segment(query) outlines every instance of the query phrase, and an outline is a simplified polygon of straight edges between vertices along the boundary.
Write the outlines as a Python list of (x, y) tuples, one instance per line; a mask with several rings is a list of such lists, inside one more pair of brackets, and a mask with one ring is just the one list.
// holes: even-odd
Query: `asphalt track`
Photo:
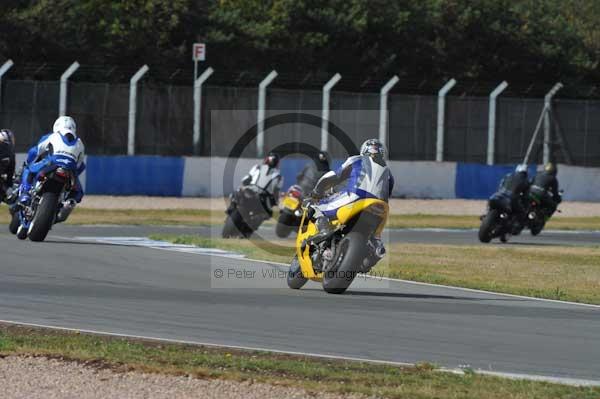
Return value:
[[(58, 226), (44, 243), (22, 242), (6, 233), (0, 233), (0, 318), (4, 320), (169, 339), (397, 362), (433, 362), (450, 368), (465, 367), (498, 372), (600, 381), (600, 308), (402, 282), (362, 278), (356, 281), (345, 296), (326, 295), (318, 285), (310, 283), (300, 291), (288, 290), (280, 277), (269, 277), (269, 271), (286, 270), (280, 266), (245, 260), (127, 245), (106, 244), (84, 236), (144, 236), (151, 232), (196, 232), (194, 228), (157, 227), (80, 227)], [(420, 234), (447, 242), (468, 240), (459, 233), (445, 233), (400, 231), (391, 237), (418, 243)], [(563, 233), (549, 238), (539, 237), (534, 240), (552, 246), (552, 241), (564, 238), (577, 243), (593, 241), (599, 234), (591, 233), (582, 239), (577, 234)], [(263, 278), (248, 277), (254, 272), (268, 276)], [(217, 270), (225, 274), (221, 278), (214, 277)]]

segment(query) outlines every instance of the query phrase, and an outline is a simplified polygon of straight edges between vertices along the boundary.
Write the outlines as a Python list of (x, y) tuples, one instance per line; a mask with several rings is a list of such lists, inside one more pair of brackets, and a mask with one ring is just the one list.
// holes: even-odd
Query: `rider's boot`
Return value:
[(22, 176), (22, 180), (21, 185), (19, 189), (19, 203), (24, 206), (28, 206), (31, 202), (31, 197), (30, 193), (32, 185), (32, 178), (33, 178), (27, 169), (25, 169)]

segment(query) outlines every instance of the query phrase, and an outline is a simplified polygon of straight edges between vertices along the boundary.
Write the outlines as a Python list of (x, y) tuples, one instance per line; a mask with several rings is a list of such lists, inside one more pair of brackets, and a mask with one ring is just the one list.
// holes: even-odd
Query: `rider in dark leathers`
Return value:
[(562, 199), (559, 189), (558, 179), (556, 178), (557, 172), (557, 168), (555, 164), (550, 162), (545, 165), (543, 171), (538, 172), (533, 181), (530, 189), (532, 193), (537, 194), (540, 198), (542, 208), (547, 211), (547, 216), (551, 216), (556, 210)]
[(330, 171), (329, 156), (327, 152), (319, 151), (317, 158), (317, 162), (308, 162), (302, 170), (297, 176), (297, 183), (302, 189), (305, 194), (310, 193), (315, 186), (318, 180), (326, 173)]
[(511, 206), (513, 213), (517, 215), (520, 218), (524, 218), (527, 209), (526, 206), (527, 194), (530, 186), (530, 182), (528, 178), (527, 165), (518, 165), (515, 172), (507, 174), (502, 180), (498, 191), (506, 193), (511, 197)]
[(6, 195), (8, 196), (13, 183), (13, 178), (15, 171), (15, 145), (14, 134), (9, 129), (0, 129), (0, 175), (6, 175), (6, 179), (1, 181), (0, 182), (0, 201), (4, 200)]

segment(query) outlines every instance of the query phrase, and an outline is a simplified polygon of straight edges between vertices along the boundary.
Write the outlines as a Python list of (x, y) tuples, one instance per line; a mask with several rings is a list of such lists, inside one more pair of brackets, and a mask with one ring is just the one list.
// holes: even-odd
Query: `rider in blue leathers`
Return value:
[(79, 177), (86, 167), (84, 160), (84, 146), (81, 140), (76, 133), (76, 125), (74, 119), (68, 116), (61, 116), (55, 121), (52, 132), (41, 137), (37, 144), (29, 149), (26, 162), (24, 167), (21, 181), (19, 202), (24, 205), (28, 205), (31, 201), (31, 197), (29, 193), (35, 176), (46, 164), (44, 160), (48, 154), (52, 153), (71, 160), (77, 162), (76, 178), (76, 182), (63, 205), (74, 209), (75, 203), (80, 203), (84, 194)]
[[(313, 243), (327, 237), (332, 228), (330, 218), (334, 218), (339, 208), (364, 198), (376, 198), (388, 202), (394, 186), (394, 179), (384, 157), (385, 153), (384, 145), (377, 139), (369, 139), (362, 144), (359, 155), (349, 157), (336, 171), (331, 171), (322, 176), (317, 183), (311, 195), (314, 200), (322, 199), (319, 203), (313, 206), (314, 212), (313, 217), (319, 231), (313, 238)], [(374, 246), (383, 253), (385, 250), (379, 237), (374, 237)], [(343, 183), (344, 184), (337, 194), (327, 195), (328, 191)]]

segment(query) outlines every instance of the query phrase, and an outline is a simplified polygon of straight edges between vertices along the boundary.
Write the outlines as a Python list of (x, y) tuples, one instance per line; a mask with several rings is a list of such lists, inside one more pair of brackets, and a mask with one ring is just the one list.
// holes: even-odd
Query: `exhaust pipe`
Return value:
[(69, 216), (75, 207), (76, 205), (76, 201), (72, 199), (70, 199), (65, 201), (64, 200), (62, 208), (60, 209), (56, 218), (56, 223), (60, 223), (66, 221)]

